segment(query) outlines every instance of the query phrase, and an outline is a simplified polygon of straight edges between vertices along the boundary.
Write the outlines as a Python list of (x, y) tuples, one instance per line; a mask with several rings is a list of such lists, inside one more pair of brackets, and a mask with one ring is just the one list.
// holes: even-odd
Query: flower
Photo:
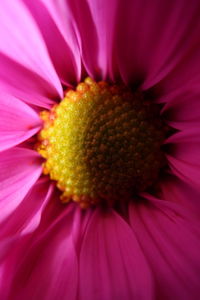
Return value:
[[(2, 0), (0, 14), (0, 151), (0, 187), (1, 227), (0, 240), (1, 284), (0, 291), (1, 299), (96, 299), (100, 300), (121, 299), (198, 299), (200, 291), (199, 280), (200, 271), (199, 254), (200, 171), (199, 156), (200, 151), (199, 62), (199, 35), (200, 29), (199, 12), (200, 6), (199, 1), (135, 1), (125, 1), (115, 0), (105, 1), (89, 0), (61, 1), (41, 0), (35, 1), (21, 0), (13, 2)], [(74, 86), (87, 76), (97, 80), (122, 81), (127, 85), (139, 86), (141, 90), (152, 94), (154, 102), (162, 104), (162, 114), (166, 123), (175, 130), (165, 141), (164, 149), (168, 167), (159, 179), (156, 189), (136, 195), (127, 206), (122, 205), (118, 209), (110, 208), (103, 210), (98, 206), (83, 210), (75, 203), (70, 203), (65, 206), (59, 202), (59, 193), (54, 184), (42, 174), (42, 157), (34, 150), (35, 136), (43, 126), (39, 115), (40, 110), (49, 109), (63, 98), (63, 89)]]

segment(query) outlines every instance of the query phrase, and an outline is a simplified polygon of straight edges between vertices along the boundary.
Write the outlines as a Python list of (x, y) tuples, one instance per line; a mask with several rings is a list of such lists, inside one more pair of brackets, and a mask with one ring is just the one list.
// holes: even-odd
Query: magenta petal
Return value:
[[(3, 260), (6, 258), (7, 254), (11, 251), (13, 246), (15, 245), (16, 241), (18, 241), (18, 236), (13, 236), (9, 237), (5, 237), (4, 239), (1, 239), (0, 246), (1, 244), (0, 251), (0, 262), (2, 265)], [(0, 274), (0, 279), (1, 285), (3, 281)], [(0, 295), (2, 296), (1, 292)]]
[[(80, 81), (81, 73), (81, 60), (80, 47), (78, 39), (78, 35), (74, 17), (68, 5), (69, 1), (65, 1), (41, 0), (34, 5), (34, 3), (28, 3), (31, 1), (23, 0), (29, 8), (40, 28), (42, 34), (43, 34), (46, 44), (55, 67), (63, 83), (68, 84), (74, 84), (74, 81)], [(48, 27), (46, 27), (46, 23), (48, 23)]]
[[(143, 81), (142, 89), (148, 89), (166, 77), (171, 71), (175, 69), (178, 63), (194, 48), (199, 54), (199, 44), (198, 46), (200, 25), (198, 12), (200, 8), (199, 1), (193, 1), (191, 5), (187, 0), (169, 1), (162, 1), (157, 0), (151, 1), (146, 1), (136, 0), (134, 1), (117, 1), (117, 13), (113, 22), (115, 21), (115, 36), (113, 37), (114, 43), (112, 57), (114, 57), (123, 79), (127, 83), (134, 83), (136, 80)], [(112, 7), (112, 1), (106, 6)], [(99, 12), (102, 5), (98, 2), (99, 6)], [(177, 83), (180, 76), (176, 76)], [(103, 20), (100, 26), (104, 27)], [(198, 61), (196, 57), (193, 62)], [(113, 10), (115, 13), (115, 4)], [(187, 73), (187, 68), (184, 69)], [(112, 42), (108, 41), (108, 44)]]
[(199, 48), (197, 45), (193, 45), (192, 51), (182, 59), (179, 65), (161, 82), (156, 87), (163, 91), (162, 92), (163, 96), (173, 92), (179, 89), (184, 89), (187, 88), (192, 90), (193, 86), (198, 88), (199, 86), (200, 75), (198, 70), (199, 70), (200, 53)]
[(23, 148), (17, 148), (17, 147), (5, 151), (1, 153), (0, 160), (0, 208), (1, 212), (0, 217), (0, 221), (3, 221), (8, 215), (14, 211), (37, 180), (41, 173), (41, 160), (39, 156), (35, 151)]
[(200, 191), (198, 188), (194, 188), (191, 186), (187, 184), (175, 176), (170, 175), (165, 178), (163, 178), (160, 184), (161, 193), (161, 197), (167, 201), (173, 202), (178, 204), (184, 206), (187, 211), (191, 213), (191, 217), (199, 219), (200, 213)]
[(13, 3), (11, 3), (5, 0), (1, 0), (0, 23), (0, 49), (1, 53), (5, 55), (14, 61), (18, 63), (27, 69), (40, 76), (46, 81), (48, 82), (52, 89), (57, 91), (58, 95), (62, 96), (62, 88), (57, 75), (55, 71), (49, 58), (47, 50), (45, 46), (44, 41), (33, 18), (21, 1), (17, 1)]
[(79, 289), (80, 299), (95, 300), (108, 300), (112, 299), (119, 300), (124, 299), (128, 300), (137, 299), (154, 299), (153, 295), (151, 277), (148, 266), (146, 262), (140, 247), (134, 235), (131, 231), (129, 226), (118, 214), (113, 211), (105, 213), (97, 209), (87, 227), (80, 254), (80, 285)]
[(17, 235), (17, 234), (22, 235), (29, 233), (36, 229), (40, 222), (42, 213), (50, 198), (52, 194), (53, 187), (50, 183), (48, 179), (44, 178), (37, 181), (36, 183), (14, 211), (6, 220), (6, 221), (2, 226), (1, 234), (0, 237), (4, 236)]
[(180, 130), (185, 129), (189, 129), (196, 128), (200, 127), (200, 104), (199, 100), (200, 96), (200, 91), (199, 84), (190, 84), (189, 86), (185, 86), (185, 85), (178, 89), (168, 94), (168, 93), (160, 97), (159, 102), (167, 102), (164, 107), (163, 111), (165, 118), (170, 126), (174, 127)]
[[(200, 54), (199, 35), (200, 27), (199, 16), (198, 12), (200, 8), (200, 1), (193, 1), (192, 5), (187, 1), (183, 1), (186, 6), (184, 10), (185, 18), (182, 19), (185, 24), (184, 28), (185, 32), (180, 43), (180, 52), (177, 48), (174, 52), (179, 58), (169, 74), (162, 80), (157, 84), (157, 88), (161, 90), (163, 96), (168, 95), (173, 92), (176, 92), (176, 90), (186, 89), (190, 90), (199, 88), (199, 84), (200, 76), (199, 72), (200, 64)], [(189, 38), (184, 38), (187, 36)]]
[(60, 98), (54, 87), (50, 85), (51, 84), (35, 73), (27, 69), (13, 60), (9, 58), (4, 54), (0, 53), (1, 68), (0, 69), (0, 87), (2, 91), (6, 91), (6, 93), (11, 94), (27, 103), (35, 105), (49, 109), (55, 102), (53, 101)]
[(155, 288), (155, 299), (161, 299), (165, 300), (172, 299), (183, 299), (198, 300), (200, 292), (199, 277), (200, 279), (200, 262), (199, 258), (200, 248), (200, 238), (199, 223), (196, 224), (187, 218), (187, 214), (181, 213), (180, 210), (174, 208), (174, 203), (161, 200), (151, 199), (147, 204), (130, 205), (130, 217), (132, 228), (146, 257), (150, 267), (151, 267), (153, 279), (156, 283)]
[[(59, 23), (59, 19), (62, 18), (63, 7), (65, 7), (65, 3), (57, 2), (53, 2), (50, 0), (45, 2), (37, 0), (39, 1), (35, 2), (35, 1), (23, 0), (25, 4), (29, 9), (34, 18), (38, 25), (43, 36), (50, 55), (51, 59), (58, 74), (62, 82), (67, 85), (73, 84), (80, 81), (81, 71), (80, 52), (79, 54), (77, 41), (74, 37), (70, 43), (71, 36), (75, 35), (74, 30), (70, 26), (66, 26)], [(67, 24), (68, 17), (63, 15), (64, 20)], [(59, 4), (60, 6), (60, 14), (58, 14), (59, 10)]]
[(16, 98), (6, 94), (0, 92), (0, 151), (7, 149), (20, 143), (24, 141), (35, 134), (39, 129), (41, 125), (41, 121), (38, 115), (27, 105), (21, 101)]
[(75, 1), (69, 1), (69, 6), (73, 14), (77, 29), (80, 45), (83, 63), (88, 74), (94, 78), (99, 79), (104, 79), (109, 78), (114, 79), (118, 75), (117, 67), (114, 55), (115, 45), (114, 40), (114, 36), (116, 28), (117, 21), (117, 9), (118, 1), (112, 0), (108, 2), (104, 1), (94, 1), (90, 0), (88, 1), (82, 1), (81, 5), (77, 5)]
[(196, 186), (196, 188), (200, 188), (200, 167), (187, 162), (182, 161), (175, 158), (169, 155), (167, 155), (167, 158), (169, 162), (171, 169), (174, 175), (178, 176), (181, 179), (189, 184)]
[(52, 215), (48, 221), (53, 221), (45, 229), (40, 226), (37, 231), (18, 243), (11, 259), (13, 265), (6, 265), (4, 276), (8, 273), (11, 280), (10, 294), (10, 299), (44, 299), (48, 300), (61, 299), (66, 299), (75, 300), (77, 293), (78, 268), (76, 251), (75, 250), (75, 244), (73, 238), (74, 232), (73, 228), (76, 217), (75, 210), (70, 208), (65, 210), (65, 213), (56, 218)]
[(190, 183), (197, 184), (198, 188), (200, 185), (200, 164), (199, 160), (200, 148), (200, 129), (196, 128), (197, 129), (186, 130), (175, 134), (168, 138), (166, 142), (170, 146), (169, 148), (167, 157), (170, 163), (172, 169), (174, 173), (182, 179)]
[[(193, 1), (191, 5), (187, 0), (172, 2), (164, 1), (164, 4), (158, 1), (161, 6), (156, 8), (156, 12), (155, 19), (152, 19), (157, 28), (154, 27), (153, 37), (156, 36), (156, 43), (153, 41), (155, 43), (154, 50), (151, 54), (151, 60), (149, 66), (149, 74), (144, 84), (145, 89), (154, 85), (161, 80), (171, 76), (170, 72), (175, 72), (177, 76), (175, 80), (181, 81), (183, 75), (180, 70), (176, 73), (180, 65), (184, 64), (184, 61), (193, 56), (192, 51), (199, 53), (199, 43), (198, 45), (200, 25), (198, 12), (200, 8), (200, 4), (199, 1)], [(190, 76), (188, 72), (191, 67), (190, 65), (189, 69), (185, 68), (184, 73)], [(190, 62), (198, 64), (199, 60), (196, 58)], [(151, 44), (152, 37), (149, 35), (150, 43)], [(152, 11), (153, 13), (153, 6)]]

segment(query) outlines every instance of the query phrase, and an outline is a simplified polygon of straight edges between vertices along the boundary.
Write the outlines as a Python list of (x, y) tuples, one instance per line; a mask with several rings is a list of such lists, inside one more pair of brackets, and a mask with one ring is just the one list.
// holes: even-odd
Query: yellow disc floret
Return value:
[(37, 151), (45, 158), (43, 173), (49, 175), (51, 179), (57, 181), (57, 186), (62, 192), (61, 201), (66, 202), (71, 200), (79, 202), (82, 207), (87, 207), (100, 202), (111, 204), (120, 200), (130, 199), (133, 194), (144, 190), (154, 182), (163, 163), (164, 159), (160, 147), (165, 137), (165, 131), (163, 123), (159, 118), (159, 113), (156, 105), (144, 99), (142, 92), (133, 92), (125, 86), (110, 85), (104, 82), (94, 82), (91, 78), (87, 78), (84, 82), (80, 83), (75, 90), (66, 91), (65, 97), (60, 103), (52, 108), (49, 112), (45, 111), (40, 114), (44, 122), (44, 126), (38, 137)]

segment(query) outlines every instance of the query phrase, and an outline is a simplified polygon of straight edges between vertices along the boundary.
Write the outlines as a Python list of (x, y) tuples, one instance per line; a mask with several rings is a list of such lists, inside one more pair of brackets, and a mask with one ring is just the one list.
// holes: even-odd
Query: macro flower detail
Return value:
[(98, 300), (161, 300), (181, 299), (186, 300), (198, 300), (200, 292), (200, 229), (199, 225), (200, 205), (200, 101), (200, 49), (199, 40), (200, 24), (199, 17), (200, 3), (196, 0), (159, 1), (81, 0), (24, 0), (14, 1), (2, 0), (0, 4), (0, 215), (1, 228), (0, 235), (0, 299), (7, 300), (43, 299)]
[(125, 86), (109, 85), (104, 82), (95, 83), (92, 79), (88, 78), (78, 85), (76, 91), (71, 90), (67, 91), (64, 100), (58, 105), (53, 107), (51, 112), (43, 111), (40, 116), (44, 121), (44, 128), (38, 136), (39, 142), (36, 149), (47, 160), (44, 164), (44, 174), (50, 174), (50, 178), (57, 181), (57, 186), (63, 193), (61, 197), (63, 202), (75, 201), (80, 203), (81, 207), (86, 208), (91, 205), (101, 203), (112, 205), (112, 201), (129, 201), (134, 194), (145, 190), (157, 179), (160, 169), (165, 164), (165, 157), (161, 150), (161, 146), (167, 132), (167, 128), (159, 117), (158, 107), (149, 101), (145, 100), (140, 91), (134, 93)]

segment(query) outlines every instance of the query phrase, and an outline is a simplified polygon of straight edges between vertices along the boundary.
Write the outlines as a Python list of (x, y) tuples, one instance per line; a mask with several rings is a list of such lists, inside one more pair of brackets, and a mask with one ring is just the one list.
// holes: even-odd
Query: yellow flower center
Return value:
[(105, 203), (111, 205), (121, 200), (125, 201), (130, 199), (133, 194), (143, 191), (154, 183), (158, 176), (159, 170), (163, 166), (164, 156), (160, 148), (166, 135), (165, 127), (159, 116), (159, 111), (156, 105), (144, 99), (142, 92), (134, 92), (122, 85), (110, 85), (105, 82), (95, 82), (90, 78), (86, 78), (84, 82), (80, 83), (75, 90), (67, 91), (63, 100), (49, 111), (42, 112), (41, 117), (44, 122), (44, 126), (38, 136), (37, 150), (45, 159), (43, 173), (49, 175), (51, 179), (57, 181), (57, 186), (62, 192), (61, 201), (67, 202), (72, 200), (78, 202), (83, 208), (100, 203)]

